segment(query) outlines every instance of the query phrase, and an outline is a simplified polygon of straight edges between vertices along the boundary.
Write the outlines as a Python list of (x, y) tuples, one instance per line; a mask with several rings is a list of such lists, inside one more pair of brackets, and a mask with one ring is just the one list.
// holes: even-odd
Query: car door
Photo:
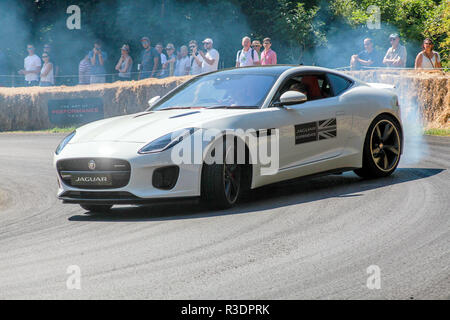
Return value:
[[(301, 78), (303, 82), (306, 77), (316, 77), (321, 93), (308, 92), (308, 101), (300, 104), (288, 106), (279, 111), (284, 113), (285, 124), (280, 130), (280, 170), (287, 169), (335, 158), (343, 152), (351, 125), (352, 115), (348, 113), (345, 107), (340, 101), (340, 96), (334, 94), (327, 75), (324, 73), (320, 74), (302, 74), (294, 76), (297, 79)], [(314, 91), (312, 87), (311, 82), (309, 85), (309, 91)]]

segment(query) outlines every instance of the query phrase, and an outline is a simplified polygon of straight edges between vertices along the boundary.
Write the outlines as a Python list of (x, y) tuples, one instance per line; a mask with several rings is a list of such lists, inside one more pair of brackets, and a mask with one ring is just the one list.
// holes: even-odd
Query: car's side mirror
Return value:
[(303, 103), (307, 101), (307, 96), (304, 94), (300, 92), (296, 91), (287, 91), (281, 95), (279, 105), (283, 106), (292, 105)]
[(160, 98), (160, 96), (156, 96), (152, 98), (148, 101), (149, 107), (152, 107)]

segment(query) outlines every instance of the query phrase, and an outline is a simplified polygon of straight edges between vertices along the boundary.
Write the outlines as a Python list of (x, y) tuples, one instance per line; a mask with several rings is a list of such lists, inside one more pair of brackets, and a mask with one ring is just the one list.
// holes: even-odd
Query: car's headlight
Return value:
[(76, 133), (76, 131), (74, 131), (71, 133), (63, 139), (56, 149), (55, 152), (57, 156), (64, 148), (75, 135)]
[(155, 153), (164, 151), (171, 148), (191, 135), (199, 128), (188, 128), (186, 129), (182, 129), (165, 135), (153, 141), (146, 145), (137, 152), (140, 154)]

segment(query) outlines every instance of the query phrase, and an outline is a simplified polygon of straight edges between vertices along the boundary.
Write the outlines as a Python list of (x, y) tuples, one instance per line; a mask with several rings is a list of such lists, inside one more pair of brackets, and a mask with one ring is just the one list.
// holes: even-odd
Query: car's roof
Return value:
[(257, 74), (263, 74), (279, 76), (284, 72), (291, 69), (295, 69), (298, 71), (304, 71), (327, 72), (336, 72), (333, 70), (327, 69), (325, 68), (312, 66), (290, 65), (268, 65), (266, 66), (255, 66), (247, 67), (233, 68), (225, 69), (214, 72), (214, 73), (229, 74), (250, 74), (248, 73)]

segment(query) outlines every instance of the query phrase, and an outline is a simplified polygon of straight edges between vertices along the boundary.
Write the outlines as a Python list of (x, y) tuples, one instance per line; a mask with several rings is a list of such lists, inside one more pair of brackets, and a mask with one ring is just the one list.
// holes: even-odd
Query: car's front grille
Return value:
[[(64, 184), (81, 189), (107, 189), (120, 188), (125, 186), (129, 183), (131, 172), (131, 167), (128, 161), (119, 159), (103, 158), (78, 158), (72, 159), (59, 160), (56, 165), (60, 177)], [(92, 183), (81, 184), (79, 183), (74, 183), (74, 177), (80, 177), (80, 176), (90, 181), (95, 181)], [(102, 179), (106, 179), (108, 183), (102, 183)]]

